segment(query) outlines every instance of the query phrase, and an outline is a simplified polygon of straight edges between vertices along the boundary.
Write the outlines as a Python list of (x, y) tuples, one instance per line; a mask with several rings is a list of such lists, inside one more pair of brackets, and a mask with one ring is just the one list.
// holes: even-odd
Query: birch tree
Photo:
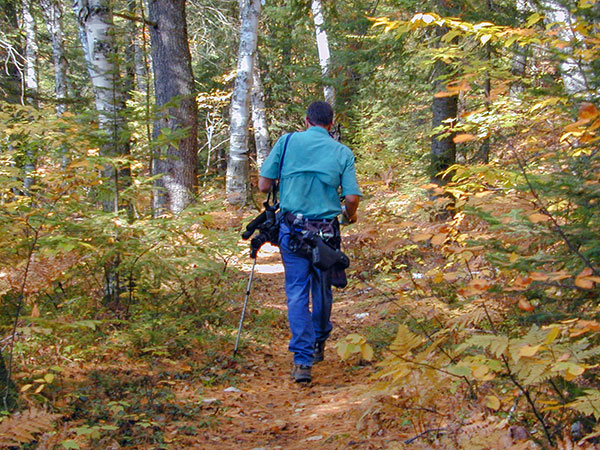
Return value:
[(240, 38), (238, 54), (236, 79), (231, 104), (230, 137), (230, 144), (226, 180), (226, 193), (229, 202), (233, 204), (245, 204), (248, 197), (248, 129), (250, 101), (254, 61), (254, 55), (256, 51), (258, 24), (261, 8), (261, 0), (240, 0)]
[(312, 0), (311, 7), (315, 27), (316, 41), (322, 77), (324, 78), (325, 84), (323, 89), (325, 99), (331, 106), (335, 106), (335, 91), (334, 87), (327, 83), (327, 79), (330, 75), (330, 51), (327, 33), (324, 26), (324, 18), (322, 4), (321, 0)]
[[(121, 81), (119, 70), (112, 12), (109, 0), (75, 0), (73, 7), (79, 22), (82, 44), (88, 65), (88, 70), (93, 87), (99, 127), (103, 135), (102, 155), (106, 157), (115, 157), (129, 154), (129, 133), (123, 115), (124, 106)], [(111, 161), (103, 166), (102, 174), (104, 191), (102, 195), (102, 204), (105, 212), (119, 212), (120, 192), (129, 182), (129, 167), (116, 167)], [(105, 300), (116, 307), (119, 303), (122, 289), (118, 269), (120, 258), (116, 253), (105, 265)]]
[(56, 110), (58, 115), (62, 115), (66, 111), (66, 106), (64, 101), (68, 96), (67, 63), (64, 52), (64, 35), (62, 23), (62, 7), (59, 0), (39, 0), (40, 9), (41, 9), (45, 24), (51, 39), (55, 86), (55, 94), (57, 98)]
[(253, 79), (251, 103), (252, 105), (252, 117), (255, 143), (257, 158), (257, 166), (260, 168), (270, 152), (270, 146), (264, 92), (258, 60), (258, 52), (256, 52), (253, 64), (254, 68), (253, 73)]
[(565, 6), (558, 0), (542, 0), (541, 4), (544, 10), (546, 24), (556, 29), (557, 37), (569, 44), (562, 49), (563, 58), (560, 64), (560, 71), (565, 91), (571, 95), (590, 93), (591, 89), (588, 80), (591, 69), (587, 63), (573, 56), (573, 45), (583, 42), (583, 36), (576, 29), (576, 25), (575, 20), (569, 8)]
[(36, 23), (31, 10), (32, 6), (31, 0), (24, 0), (22, 4), (22, 14), (23, 26), (25, 37), (25, 83), (27, 103), (34, 105), (37, 103), (38, 87), (38, 67), (39, 51), (37, 41), (37, 36)]
[(175, 141), (169, 142), (162, 147), (153, 159), (153, 173), (162, 177), (156, 182), (159, 189), (155, 194), (153, 205), (156, 214), (167, 208), (174, 213), (179, 213), (193, 200), (197, 189), (197, 141), (198, 111), (194, 92), (194, 81), (192, 73), (185, 12), (185, 0), (149, 0), (148, 5), (149, 18), (155, 25), (150, 27), (151, 39), (151, 51), (156, 103), (161, 110), (155, 122), (153, 134), (156, 138), (167, 129), (174, 137)]
[[(32, 6), (31, 0), (24, 0), (22, 4), (22, 13), (23, 27), (25, 34), (25, 60), (24, 71), (25, 99), (26, 103), (33, 106), (37, 106), (38, 100), (38, 87), (39, 83), (38, 76), (38, 67), (39, 51), (37, 41), (37, 36), (36, 23), (31, 10)], [(27, 193), (32, 186), (34, 181), (33, 174), (35, 170), (35, 161), (37, 152), (37, 148), (29, 147), (25, 155), (24, 174), (23, 187)]]

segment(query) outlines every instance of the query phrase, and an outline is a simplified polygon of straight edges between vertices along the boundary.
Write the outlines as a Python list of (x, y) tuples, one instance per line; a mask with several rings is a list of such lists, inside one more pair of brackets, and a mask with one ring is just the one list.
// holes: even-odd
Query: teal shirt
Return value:
[[(321, 127), (314, 126), (305, 131), (293, 133), (290, 138), (284, 158), (280, 184), (280, 203), (282, 212), (300, 213), (310, 219), (332, 219), (341, 213), (340, 195), (361, 195), (355, 175), (355, 159), (351, 149), (331, 138), (327, 130)], [(279, 176), (279, 166), (287, 134), (278, 140), (261, 168), (260, 176), (276, 180)]]

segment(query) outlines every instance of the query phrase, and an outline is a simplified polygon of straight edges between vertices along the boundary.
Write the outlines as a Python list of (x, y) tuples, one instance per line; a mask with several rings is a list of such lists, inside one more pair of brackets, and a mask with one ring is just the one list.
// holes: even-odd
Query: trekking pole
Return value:
[(237, 352), (241, 333), (245, 314), (249, 297), (252, 282), (256, 264), (257, 260), (256, 256), (255, 256), (248, 283), (244, 301), (241, 317), (240, 319), (238, 331), (233, 354), (234, 358)]

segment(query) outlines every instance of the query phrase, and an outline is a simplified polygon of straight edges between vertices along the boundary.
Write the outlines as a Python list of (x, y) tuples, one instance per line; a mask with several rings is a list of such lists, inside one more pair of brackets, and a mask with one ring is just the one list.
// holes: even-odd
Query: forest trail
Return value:
[(339, 338), (351, 332), (359, 332), (373, 315), (365, 315), (360, 303), (361, 292), (354, 289), (334, 291), (333, 321), (334, 330), (326, 348), (325, 361), (313, 366), (313, 382), (307, 385), (298, 384), (290, 379), (291, 355), (287, 349), (289, 336), (285, 319), (285, 294), (283, 288), (283, 273), (278, 250), (272, 247), (261, 250), (249, 303), (249, 315), (244, 325), (246, 332), (251, 326), (252, 314), (264, 307), (282, 309), (283, 315), (270, 331), (272, 339), (268, 346), (258, 347), (249, 342), (247, 332), (242, 334), (241, 361), (237, 367), (237, 374), (243, 381), (234, 388), (222, 385), (203, 391), (205, 408), (219, 413), (220, 425), (185, 443), (191, 447), (196, 446), (206, 449), (236, 448), (241, 449), (306, 449), (310, 448), (329, 449), (351, 448), (364, 449), (386, 447), (374, 439), (364, 440), (356, 425), (362, 405), (366, 400), (363, 395), (371, 367), (343, 364), (333, 346)]

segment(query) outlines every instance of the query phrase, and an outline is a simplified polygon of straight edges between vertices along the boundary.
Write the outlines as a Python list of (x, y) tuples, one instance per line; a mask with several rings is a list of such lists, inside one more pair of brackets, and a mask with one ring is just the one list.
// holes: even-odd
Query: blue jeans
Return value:
[[(289, 345), (289, 350), (294, 353), (294, 363), (311, 366), (313, 362), (313, 355), (315, 342), (323, 342), (328, 338), (332, 328), (330, 320), (332, 305), (331, 277), (329, 272), (323, 272), (313, 266), (308, 259), (293, 253), (289, 248), (290, 228), (286, 222), (282, 220), (280, 228), (279, 242), (285, 273), (285, 289), (287, 297), (288, 315), (288, 321), (292, 335)], [(310, 294), (312, 294), (312, 313), (309, 307), (310, 303)]]

